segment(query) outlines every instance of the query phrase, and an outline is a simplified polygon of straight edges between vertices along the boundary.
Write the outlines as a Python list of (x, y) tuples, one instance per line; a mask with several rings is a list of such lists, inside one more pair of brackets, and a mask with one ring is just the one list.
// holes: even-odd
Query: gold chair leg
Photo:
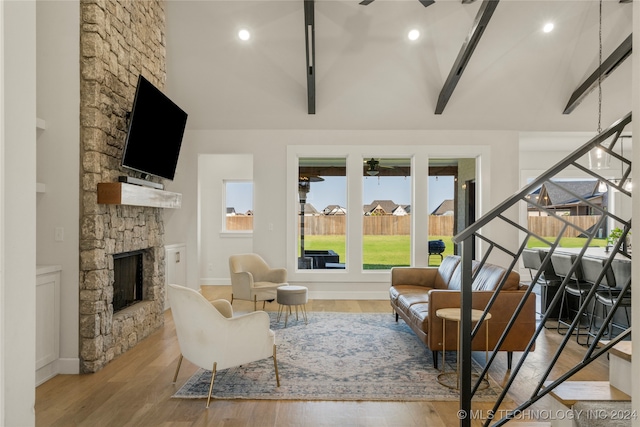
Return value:
[(212, 391), (214, 383), (215, 376), (216, 372), (217, 362), (214, 362), (213, 366), (211, 379), (208, 396), (206, 407), (207, 408), (209, 407)]
[(276, 375), (277, 387), (280, 387), (279, 373), (277, 364), (276, 351), (276, 346), (274, 343), (273, 348), (273, 356), (275, 372)]
[(232, 304), (234, 300), (234, 297), (232, 292), (231, 297), (230, 304)]
[(257, 297), (258, 296), (254, 295), (254, 311), (257, 311)]
[(178, 374), (180, 369), (183, 358), (183, 357), (182, 353), (179, 358), (176, 370), (174, 375), (173, 380), (172, 382), (175, 383), (177, 379)]

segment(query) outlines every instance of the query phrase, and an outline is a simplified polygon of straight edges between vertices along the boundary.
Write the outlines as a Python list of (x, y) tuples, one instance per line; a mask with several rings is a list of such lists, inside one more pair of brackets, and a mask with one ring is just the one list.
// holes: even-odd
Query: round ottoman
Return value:
[(288, 317), (292, 312), (292, 307), (295, 307), (296, 319), (298, 321), (298, 312), (299, 308), (306, 325), (307, 321), (307, 317), (305, 305), (308, 301), (308, 290), (305, 286), (284, 285), (277, 288), (277, 301), (279, 305), (277, 319), (279, 322), (283, 311), (285, 312), (285, 328), (287, 325)]

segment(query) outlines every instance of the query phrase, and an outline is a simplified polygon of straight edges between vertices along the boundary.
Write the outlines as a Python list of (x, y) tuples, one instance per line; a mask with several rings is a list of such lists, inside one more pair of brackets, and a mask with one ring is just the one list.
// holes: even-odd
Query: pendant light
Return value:
[[(598, 113), (597, 134), (599, 135), (602, 131), (601, 123), (602, 115), (602, 85), (601, 87), (602, 79), (602, 0), (599, 0), (599, 30), (598, 34), (599, 38), (598, 67)], [(589, 168), (592, 170), (608, 169), (610, 162), (610, 154), (600, 147), (595, 147), (590, 150), (588, 157), (589, 163)]]

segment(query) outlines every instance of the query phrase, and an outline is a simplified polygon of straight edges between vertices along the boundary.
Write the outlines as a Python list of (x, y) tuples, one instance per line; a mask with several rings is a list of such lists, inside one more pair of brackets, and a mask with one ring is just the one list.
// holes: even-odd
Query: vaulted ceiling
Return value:
[[(569, 114), (563, 114), (572, 95), (597, 69), (599, 58), (599, 2), (595, 0), (499, 0), (468, 62), (440, 113), (436, 114), (438, 101), (461, 51), (488, 1), (438, 0), (427, 8), (416, 0), (377, 0), (365, 6), (354, 0), (315, 0), (313, 7), (315, 35), (315, 114), (309, 114), (305, 33), (305, 9), (303, 0), (195, 0), (167, 0), (167, 93), (189, 113), (188, 129), (492, 129), (528, 131), (596, 131), (598, 118), (598, 90), (590, 91)], [(625, 59), (602, 83), (602, 127), (631, 111), (631, 59)], [(632, 3), (604, 0), (602, 7), (602, 56), (603, 62), (632, 35)], [(242, 43), (236, 35), (241, 27), (251, 30), (251, 40)], [(405, 35), (414, 27), (422, 33), (417, 41), (410, 42)], [(545, 34), (541, 29), (546, 22), (554, 23), (554, 31)]]

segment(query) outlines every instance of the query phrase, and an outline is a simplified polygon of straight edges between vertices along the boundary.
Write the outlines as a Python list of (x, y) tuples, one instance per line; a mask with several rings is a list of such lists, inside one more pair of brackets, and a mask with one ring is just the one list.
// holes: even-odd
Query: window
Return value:
[(346, 158), (300, 158), (298, 172), (298, 200), (299, 204), (297, 229), (298, 243), (298, 269), (346, 269), (346, 225), (347, 213), (346, 202), (347, 197)]
[(411, 159), (407, 158), (401, 159), (365, 157), (363, 161), (363, 215), (362, 248), (363, 262), (362, 269), (367, 270), (388, 270), (395, 266), (410, 266), (411, 259)]
[(224, 230), (228, 232), (249, 232), (253, 231), (253, 182), (247, 181), (230, 181), (224, 181), (224, 204), (225, 208), (224, 219)]

